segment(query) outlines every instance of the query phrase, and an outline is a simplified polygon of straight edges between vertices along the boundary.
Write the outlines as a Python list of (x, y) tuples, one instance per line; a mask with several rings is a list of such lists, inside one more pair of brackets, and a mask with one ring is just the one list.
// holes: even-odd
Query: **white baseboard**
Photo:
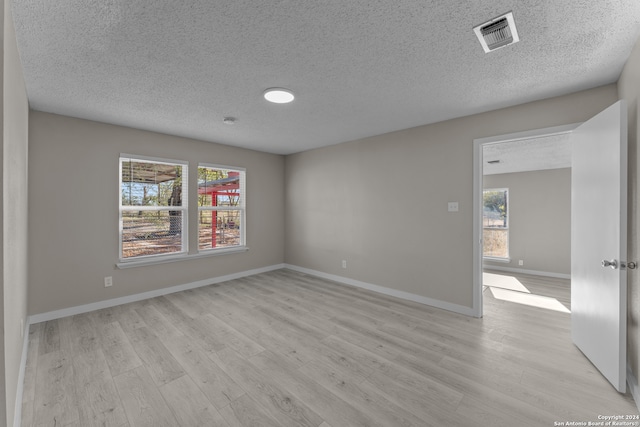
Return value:
[(16, 393), (16, 399), (14, 413), (14, 427), (20, 427), (22, 418), (22, 409), (24, 382), (28, 350), (29, 334), (29, 324), (27, 321), (23, 335), (23, 340), (22, 353), (19, 371), (18, 381)]
[(245, 271), (228, 275), (211, 278), (175, 286), (122, 297), (97, 302), (48, 312), (29, 316), (28, 323), (33, 324), (61, 318), (111, 307), (148, 299), (160, 296), (223, 282), (280, 269), (285, 268), (285, 264), (277, 264), (271, 266)]
[(285, 264), (285, 268), (334, 281), (340, 283), (365, 289), (406, 300), (419, 303), (453, 312), (464, 315), (474, 317), (475, 315), (473, 308), (455, 304), (414, 294), (361, 281), (340, 276), (293, 265)]
[(534, 275), (546, 277), (565, 279), (571, 279), (571, 275), (567, 274), (548, 272), (533, 270), (529, 270), (516, 268), (496, 266), (492, 265), (484, 265), (483, 268), (490, 270), (494, 270), (515, 273)]
[(634, 400), (639, 411), (640, 411), (640, 390), (637, 379), (633, 373), (630, 365), (627, 363), (627, 383), (629, 387), (629, 390)]

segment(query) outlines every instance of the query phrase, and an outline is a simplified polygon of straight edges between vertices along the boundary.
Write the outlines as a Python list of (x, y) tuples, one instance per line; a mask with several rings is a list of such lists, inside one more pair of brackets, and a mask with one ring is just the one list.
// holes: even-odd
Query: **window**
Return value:
[(124, 261), (146, 257), (158, 256), (188, 252), (187, 212), (188, 200), (188, 167), (186, 162), (120, 155), (120, 260)]
[(199, 250), (210, 250), (245, 246), (245, 170), (223, 166), (201, 164), (198, 168), (198, 226)]
[(508, 244), (509, 243), (508, 234), (509, 221), (508, 216), (508, 189), (487, 189), (483, 191), (483, 257), (508, 259), (509, 255)]

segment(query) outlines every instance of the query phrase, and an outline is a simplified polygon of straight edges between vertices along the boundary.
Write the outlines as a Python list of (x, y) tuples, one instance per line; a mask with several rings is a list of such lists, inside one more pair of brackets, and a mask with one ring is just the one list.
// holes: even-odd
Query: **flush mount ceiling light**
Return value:
[(224, 117), (223, 122), (224, 124), (231, 125), (235, 124), (235, 123), (237, 119), (234, 117)]
[(518, 42), (519, 38), (512, 12), (508, 12), (478, 26), (474, 27), (474, 31), (483, 48), (486, 53), (511, 44)]
[(283, 104), (292, 102), (295, 98), (293, 94), (290, 90), (283, 88), (270, 88), (264, 91), (264, 98), (268, 101), (274, 103)]

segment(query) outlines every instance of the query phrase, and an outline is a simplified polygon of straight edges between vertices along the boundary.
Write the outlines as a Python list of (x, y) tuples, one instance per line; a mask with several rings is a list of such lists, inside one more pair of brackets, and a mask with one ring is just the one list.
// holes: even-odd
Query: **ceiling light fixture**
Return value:
[(229, 125), (234, 125), (237, 119), (233, 117), (226, 117), (223, 119), (223, 123)]
[(283, 104), (292, 102), (295, 98), (293, 94), (290, 90), (283, 88), (270, 88), (264, 91), (264, 98), (268, 101), (274, 103)]

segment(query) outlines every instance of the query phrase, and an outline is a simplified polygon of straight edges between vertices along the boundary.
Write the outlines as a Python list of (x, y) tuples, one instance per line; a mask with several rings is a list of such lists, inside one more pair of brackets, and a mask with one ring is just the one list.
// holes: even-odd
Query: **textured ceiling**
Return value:
[[(490, 110), (615, 82), (640, 32), (640, 0), (496, 0), (492, 1), (378, 0), (232, 0), (13, 0), (12, 5), (30, 105), (33, 109), (283, 154), (291, 153)], [(521, 41), (485, 55), (471, 28), (512, 9)], [(294, 90), (297, 99), (289, 105), (270, 105), (261, 96), (265, 89), (276, 85)], [(226, 115), (238, 118), (234, 126), (222, 123)]]
[[(493, 144), (483, 145), (483, 174), (487, 175), (518, 172), (565, 168), (571, 167), (571, 133), (563, 133), (553, 135)], [(499, 163), (488, 163), (496, 161)]]

